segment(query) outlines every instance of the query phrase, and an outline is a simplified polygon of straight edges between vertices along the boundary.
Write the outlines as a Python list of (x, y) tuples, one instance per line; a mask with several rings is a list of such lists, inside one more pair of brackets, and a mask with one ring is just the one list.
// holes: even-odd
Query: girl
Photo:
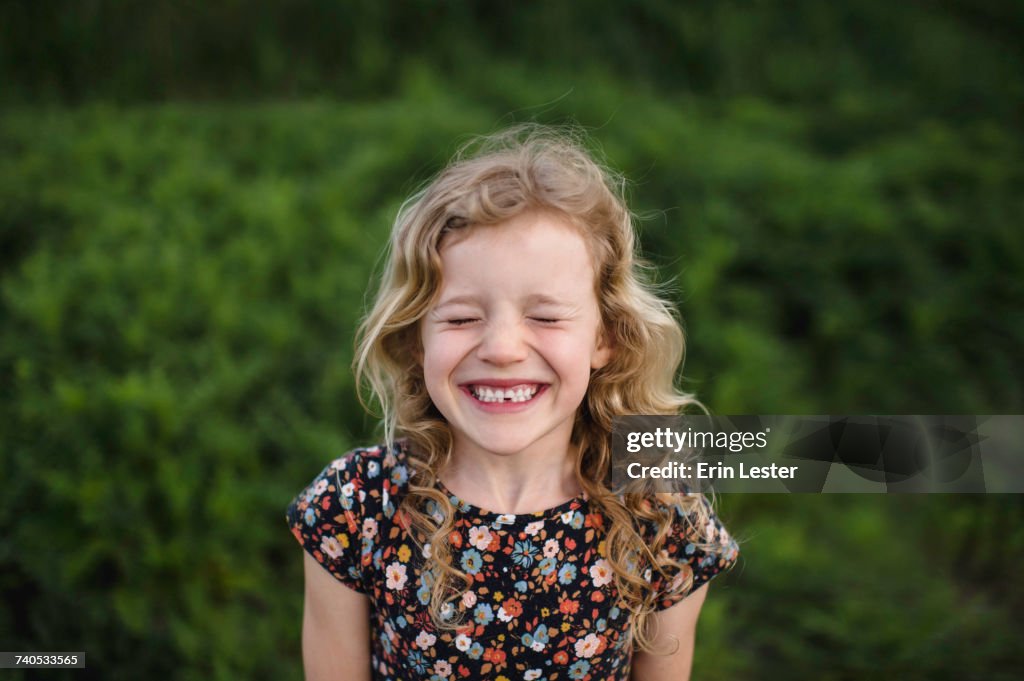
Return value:
[(683, 334), (669, 306), (646, 284), (635, 256), (634, 232), (620, 182), (594, 161), (575, 139), (532, 126), (484, 139), (472, 153), (465, 152), (402, 208), (395, 224), (387, 266), (377, 298), (360, 329), (355, 369), (383, 408), (386, 445), (356, 450), (331, 463), (287, 509), (291, 529), (307, 552), (303, 648), (307, 679), (683, 679), (689, 676), (695, 625), (710, 579), (736, 562), (737, 547), (701, 495), (614, 494), (609, 488), (611, 419), (617, 414), (675, 414), (696, 401), (672, 387), (683, 353)]

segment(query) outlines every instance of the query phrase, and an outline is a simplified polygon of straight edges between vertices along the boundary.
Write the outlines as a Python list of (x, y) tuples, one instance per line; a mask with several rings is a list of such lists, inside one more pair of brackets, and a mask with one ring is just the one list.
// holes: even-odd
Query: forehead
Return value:
[(514, 291), (535, 296), (539, 293), (583, 295), (586, 291), (593, 294), (595, 278), (590, 250), (581, 230), (566, 218), (548, 213), (530, 212), (494, 225), (473, 226), (448, 234), (441, 245), (443, 292), (450, 294), (464, 293), (469, 289), (492, 289)]

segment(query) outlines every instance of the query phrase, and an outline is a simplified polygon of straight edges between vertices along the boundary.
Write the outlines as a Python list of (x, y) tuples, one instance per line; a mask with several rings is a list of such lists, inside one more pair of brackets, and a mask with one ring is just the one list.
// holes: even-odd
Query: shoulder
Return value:
[(702, 493), (671, 495), (672, 499), (658, 499), (657, 503), (664, 519), (660, 522), (647, 521), (649, 536), (663, 535), (657, 557), (659, 562), (670, 565), (664, 576), (655, 574), (651, 585), (659, 595), (659, 609), (669, 607), (735, 565), (739, 555), (738, 544), (715, 512), (710, 500)]
[(391, 447), (375, 446), (355, 449), (327, 464), (320, 472), (288, 505), (286, 516), (291, 532), (307, 552), (337, 578), (361, 591), (364, 568), (369, 566), (364, 538), (376, 534), (380, 526), (390, 522), (408, 485), (408, 471), (405, 450), (399, 445)]

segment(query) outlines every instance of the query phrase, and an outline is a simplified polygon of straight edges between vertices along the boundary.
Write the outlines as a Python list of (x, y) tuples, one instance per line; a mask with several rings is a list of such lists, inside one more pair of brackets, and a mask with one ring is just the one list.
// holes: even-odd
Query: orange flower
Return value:
[(568, 664), (568, 654), (563, 650), (556, 652), (553, 657), (553, 661), (558, 664)]
[(579, 605), (578, 601), (567, 599), (560, 602), (559, 610), (564, 614), (573, 614), (577, 613), (579, 609)]
[(523, 610), (521, 603), (513, 598), (507, 598), (502, 604), (501, 606), (508, 615), (512, 617), (517, 617), (521, 615)]
[(456, 548), (461, 548), (462, 544), (462, 535), (457, 531), (452, 531), (449, 536), (449, 542)]

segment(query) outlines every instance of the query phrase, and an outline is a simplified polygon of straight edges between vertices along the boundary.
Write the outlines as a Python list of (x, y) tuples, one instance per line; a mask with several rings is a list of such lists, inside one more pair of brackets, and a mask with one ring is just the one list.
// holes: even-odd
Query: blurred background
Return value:
[[(378, 436), (357, 402), (350, 367), (354, 329), (397, 205), (471, 136), (523, 121), (578, 124), (590, 132), (595, 151), (629, 179), (645, 252), (676, 292), (690, 340), (684, 382), (717, 413), (1024, 413), (1024, 148), (1024, 4), (1009, 1), (823, 2), (411, 2), (7, 0), (0, 7), (0, 649), (11, 651), (86, 651), (89, 669), (42, 678), (300, 679), (301, 553), (284, 522), (284, 506), (329, 460)], [(1024, 506), (1019, 496), (721, 496), (719, 511), (742, 543), (743, 563), (715, 583), (701, 619), (693, 679), (1012, 679), (1024, 668)]]

